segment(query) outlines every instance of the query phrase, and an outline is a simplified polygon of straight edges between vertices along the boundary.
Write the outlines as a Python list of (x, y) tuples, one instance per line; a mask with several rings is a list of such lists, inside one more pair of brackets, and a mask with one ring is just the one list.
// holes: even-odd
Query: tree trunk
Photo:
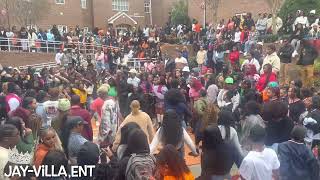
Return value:
[(277, 34), (277, 26), (276, 28), (277, 24), (277, 18), (276, 14), (273, 14), (272, 17), (272, 34), (275, 35)]
[(10, 19), (9, 12), (9, 6), (8, 1), (10, 0), (5, 0), (5, 4), (6, 14), (7, 21), (9, 30), (11, 29)]
[(278, 31), (277, 28), (277, 15), (280, 4), (280, 0), (273, 0), (271, 1), (272, 13), (272, 32), (275, 36), (276, 35)]

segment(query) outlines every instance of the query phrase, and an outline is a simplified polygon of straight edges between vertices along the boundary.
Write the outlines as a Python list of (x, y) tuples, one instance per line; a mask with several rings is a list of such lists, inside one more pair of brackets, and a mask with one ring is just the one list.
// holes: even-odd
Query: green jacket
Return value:
[(208, 103), (206, 98), (204, 97), (202, 97), (198, 99), (194, 104), (194, 108), (197, 114), (201, 117), (203, 116), (206, 110)]
[(19, 153), (27, 153), (25, 152), (31, 153), (33, 151), (34, 147), (34, 141), (32, 133), (30, 134), (24, 138), (24, 141), (21, 137), (20, 140), (16, 146), (17, 149)]

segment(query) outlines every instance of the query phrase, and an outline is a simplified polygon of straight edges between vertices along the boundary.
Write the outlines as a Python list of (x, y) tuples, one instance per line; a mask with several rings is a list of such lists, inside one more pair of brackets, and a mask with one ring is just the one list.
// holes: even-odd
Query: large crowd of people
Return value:
[[(37, 69), (31, 67), (22, 70), (14, 67), (1, 67), (0, 119), (0, 179), (35, 179), (35, 173), (28, 173), (26, 177), (5, 177), (10, 166), (33, 166), (51, 165), (71, 170), (70, 166), (95, 165), (92, 177), (78, 177), (74, 179), (102, 179), (129, 180), (138, 179), (191, 180), (196, 178), (187, 165), (185, 160), (186, 156), (201, 156), (201, 175), (196, 179), (231, 179), (231, 171), (235, 163), (238, 169), (237, 173), (239, 178), (249, 180), (296, 179), (319, 180), (320, 110), (320, 96), (319, 89), (313, 85), (313, 65), (318, 56), (317, 50), (307, 42), (308, 38), (319, 38), (319, 19), (305, 18), (300, 10), (295, 21), (292, 36), (281, 39), (281, 47), (272, 44), (265, 45), (258, 38), (275, 30), (280, 30), (282, 26), (278, 17), (276, 29), (270, 26), (270, 21), (265, 14), (261, 14), (257, 22), (253, 20), (250, 13), (245, 16), (236, 16), (226, 23), (221, 20), (216, 29), (211, 26), (203, 28), (195, 21), (190, 29), (186, 25), (140, 28), (118, 34), (111, 28), (105, 32), (96, 28), (89, 41), (99, 41), (104, 47), (97, 49), (94, 58), (85, 58), (85, 62), (80, 61), (81, 50), (76, 50), (78, 45), (72, 41), (73, 34), (80, 39), (75, 42), (88, 40), (79, 27), (69, 32), (59, 32), (56, 27), (45, 33), (31, 31), (31, 37), (40, 38), (51, 38), (48, 33), (56, 40), (66, 39), (67, 43), (59, 51), (56, 56), (57, 67)], [(185, 47), (176, 50), (176, 57), (171, 57), (161, 51), (160, 44), (167, 38), (166, 34), (174, 34)], [(288, 73), (288, 65), (293, 62), (293, 58), (297, 58), (306, 80), (290, 79)], [(129, 68), (127, 60), (131, 58), (138, 58), (139, 68)], [(191, 44), (197, 53), (194, 60), (190, 55), (187, 44)], [(63, 49), (76, 49), (67, 54)], [(37, 179), (53, 179), (53, 177), (37, 177)], [(190, 149), (190, 153), (185, 153), (185, 145)], [(57, 169), (51, 169), (51, 174), (56, 174)], [(307, 36), (304, 32), (310, 32), (313, 36)], [(244, 61), (240, 62), (240, 57), (245, 57)], [(55, 177), (60, 180), (68, 177)], [(311, 11), (313, 18), (316, 12)]]

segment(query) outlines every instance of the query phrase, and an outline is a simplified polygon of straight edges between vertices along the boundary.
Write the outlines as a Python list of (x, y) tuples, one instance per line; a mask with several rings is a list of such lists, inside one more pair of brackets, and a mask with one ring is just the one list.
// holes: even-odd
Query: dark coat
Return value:
[(310, 149), (307, 148), (303, 143), (299, 143), (292, 141), (289, 141), (279, 144), (278, 149), (280, 164), (281, 164), (280, 169), (280, 176), (282, 180), (318, 180), (319, 176), (319, 165), (316, 158), (315, 158)]
[(318, 56), (318, 53), (316, 49), (312, 46), (308, 45), (303, 45), (305, 46), (301, 48), (300, 57), (299, 62), (298, 60), (297, 65), (313, 65), (315, 60)]
[(292, 59), (292, 54), (294, 51), (294, 50), (293, 46), (289, 43), (285, 45), (280, 48), (278, 52), (278, 55), (280, 59), (281, 63), (291, 63)]

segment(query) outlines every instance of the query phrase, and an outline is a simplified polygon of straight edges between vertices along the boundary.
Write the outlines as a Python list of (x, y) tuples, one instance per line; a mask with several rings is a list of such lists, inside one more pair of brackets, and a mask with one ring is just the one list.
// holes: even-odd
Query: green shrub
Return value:
[(285, 1), (280, 10), (279, 15), (284, 21), (288, 15), (295, 15), (296, 11), (299, 10), (303, 10), (307, 15), (312, 10), (316, 10), (317, 14), (318, 13), (320, 12), (320, 1), (318, 0), (285, 0)]
[(197, 60), (196, 62), (196, 57), (189, 57), (189, 65), (190, 69), (194, 69), (192, 68), (198, 67)]
[(265, 43), (272, 43), (278, 40), (279, 40), (279, 35), (270, 35), (272, 34), (269, 35), (261, 36), (260, 39), (262, 41)]
[(170, 18), (171, 16), (171, 24), (174, 25), (182, 24), (189, 25), (191, 24), (191, 21), (188, 15), (188, 4), (187, 2), (183, 0), (179, 0), (178, 2), (174, 3), (173, 8), (172, 7)]

